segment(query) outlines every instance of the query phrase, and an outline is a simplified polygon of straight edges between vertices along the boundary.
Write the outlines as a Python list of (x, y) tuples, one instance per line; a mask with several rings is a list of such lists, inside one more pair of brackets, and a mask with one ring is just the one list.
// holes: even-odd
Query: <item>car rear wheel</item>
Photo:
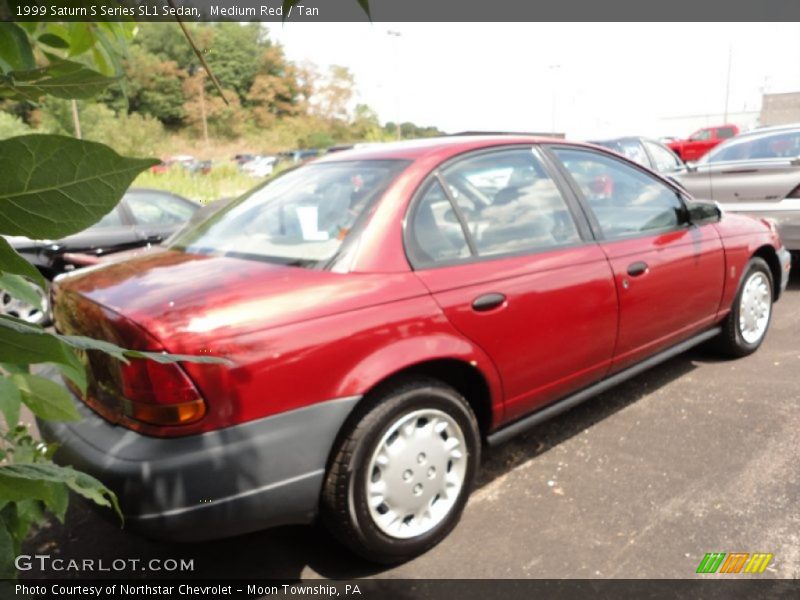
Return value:
[(426, 551), (446, 537), (458, 521), (472, 486), (479, 459), (480, 441), (476, 418), (466, 400), (451, 387), (433, 379), (416, 379), (393, 386), (382, 393), (355, 419), (340, 441), (328, 471), (322, 497), (322, 519), (337, 538), (357, 553), (375, 562), (392, 563), (405, 561)]
[(761, 345), (771, 322), (774, 285), (771, 272), (768, 265), (763, 259), (755, 257), (748, 263), (741, 280), (740, 287), (730, 313), (723, 323), (723, 330), (718, 339), (718, 349), (728, 356), (741, 357), (752, 353)]

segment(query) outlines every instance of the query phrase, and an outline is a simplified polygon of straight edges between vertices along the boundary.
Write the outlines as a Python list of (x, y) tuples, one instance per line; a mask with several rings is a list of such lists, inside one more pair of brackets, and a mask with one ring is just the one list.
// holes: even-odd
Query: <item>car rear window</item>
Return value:
[(175, 237), (170, 244), (171, 248), (196, 253), (213, 254), (309, 267), (327, 263), (335, 256), (344, 242), (359, 225), (370, 208), (409, 162), (398, 160), (362, 160), (310, 164), (284, 173)]

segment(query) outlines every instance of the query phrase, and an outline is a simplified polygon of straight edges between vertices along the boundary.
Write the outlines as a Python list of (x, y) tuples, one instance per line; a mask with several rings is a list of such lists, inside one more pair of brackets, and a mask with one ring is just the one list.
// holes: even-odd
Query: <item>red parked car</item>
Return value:
[(704, 156), (707, 152), (727, 139), (731, 138), (739, 134), (739, 129), (736, 125), (728, 124), (718, 126), (702, 128), (695, 132), (687, 140), (675, 140), (667, 143), (667, 146), (681, 158), (684, 162), (695, 161)]
[(385, 145), (333, 154), (279, 176), (175, 237), (169, 246), (126, 261), (60, 278), (54, 298), (56, 327), (64, 333), (97, 336), (128, 347), (226, 357), (231, 363), (164, 365), (141, 360), (124, 365), (105, 355), (88, 353), (89, 393), (78, 405), (85, 418), (79, 423), (40, 423), (44, 436), (61, 444), (56, 459), (94, 474), (118, 492), (129, 525), (155, 537), (194, 540), (234, 535), (284, 523), (308, 523), (320, 515), (342, 541), (372, 561), (402, 561), (435, 545), (455, 526), (474, 482), (482, 444), (495, 444), (693, 346), (712, 338), (726, 354), (744, 357), (762, 344), (775, 302), (788, 282), (789, 258), (771, 222), (720, 213), (714, 204), (694, 202), (678, 185), (620, 156), (592, 146), (526, 137), (457, 138)]

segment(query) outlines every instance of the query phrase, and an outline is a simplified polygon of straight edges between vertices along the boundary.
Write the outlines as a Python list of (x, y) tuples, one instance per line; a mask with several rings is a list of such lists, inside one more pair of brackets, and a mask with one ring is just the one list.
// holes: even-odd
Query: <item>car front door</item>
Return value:
[(613, 371), (618, 371), (688, 337), (713, 324), (720, 302), (725, 268), (723, 247), (717, 231), (711, 224), (693, 225), (688, 221), (688, 212), (679, 191), (643, 169), (608, 154), (566, 145), (553, 145), (550, 150), (561, 163), (590, 214), (596, 234), (613, 270), (620, 304), (619, 332), (614, 357)]
[(618, 308), (612, 273), (601, 249), (591, 241), (591, 234), (575, 201), (559, 187), (538, 151), (529, 146), (493, 150), (464, 156), (435, 171), (421, 189), (410, 211), (406, 233), (407, 253), (418, 277), (424, 282), (454, 327), (484, 350), (500, 372), (504, 388), (506, 421), (512, 420), (603, 377), (609, 368), (616, 336)]

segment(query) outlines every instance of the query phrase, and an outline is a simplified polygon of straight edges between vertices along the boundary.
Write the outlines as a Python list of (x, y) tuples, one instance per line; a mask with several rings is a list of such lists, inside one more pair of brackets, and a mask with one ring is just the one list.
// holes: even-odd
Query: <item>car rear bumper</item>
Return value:
[(195, 541), (226, 537), (290, 523), (308, 523), (315, 517), (327, 460), (337, 433), (360, 397), (347, 397), (321, 403), (213, 432), (178, 438), (159, 438), (149, 437), (108, 423), (80, 402), (76, 401), (82, 416), (81, 421), (69, 423), (38, 422), (40, 430), (46, 440), (61, 444), (54, 458), (58, 463), (71, 465), (96, 477), (117, 493), (125, 518), (125, 526), (152, 537), (183, 541)]
[(789, 250), (795, 252), (800, 250), (800, 199), (786, 199), (776, 202), (727, 203), (721, 205), (725, 211), (733, 213), (742, 213), (755, 217), (772, 219), (776, 223), (784, 246)]

